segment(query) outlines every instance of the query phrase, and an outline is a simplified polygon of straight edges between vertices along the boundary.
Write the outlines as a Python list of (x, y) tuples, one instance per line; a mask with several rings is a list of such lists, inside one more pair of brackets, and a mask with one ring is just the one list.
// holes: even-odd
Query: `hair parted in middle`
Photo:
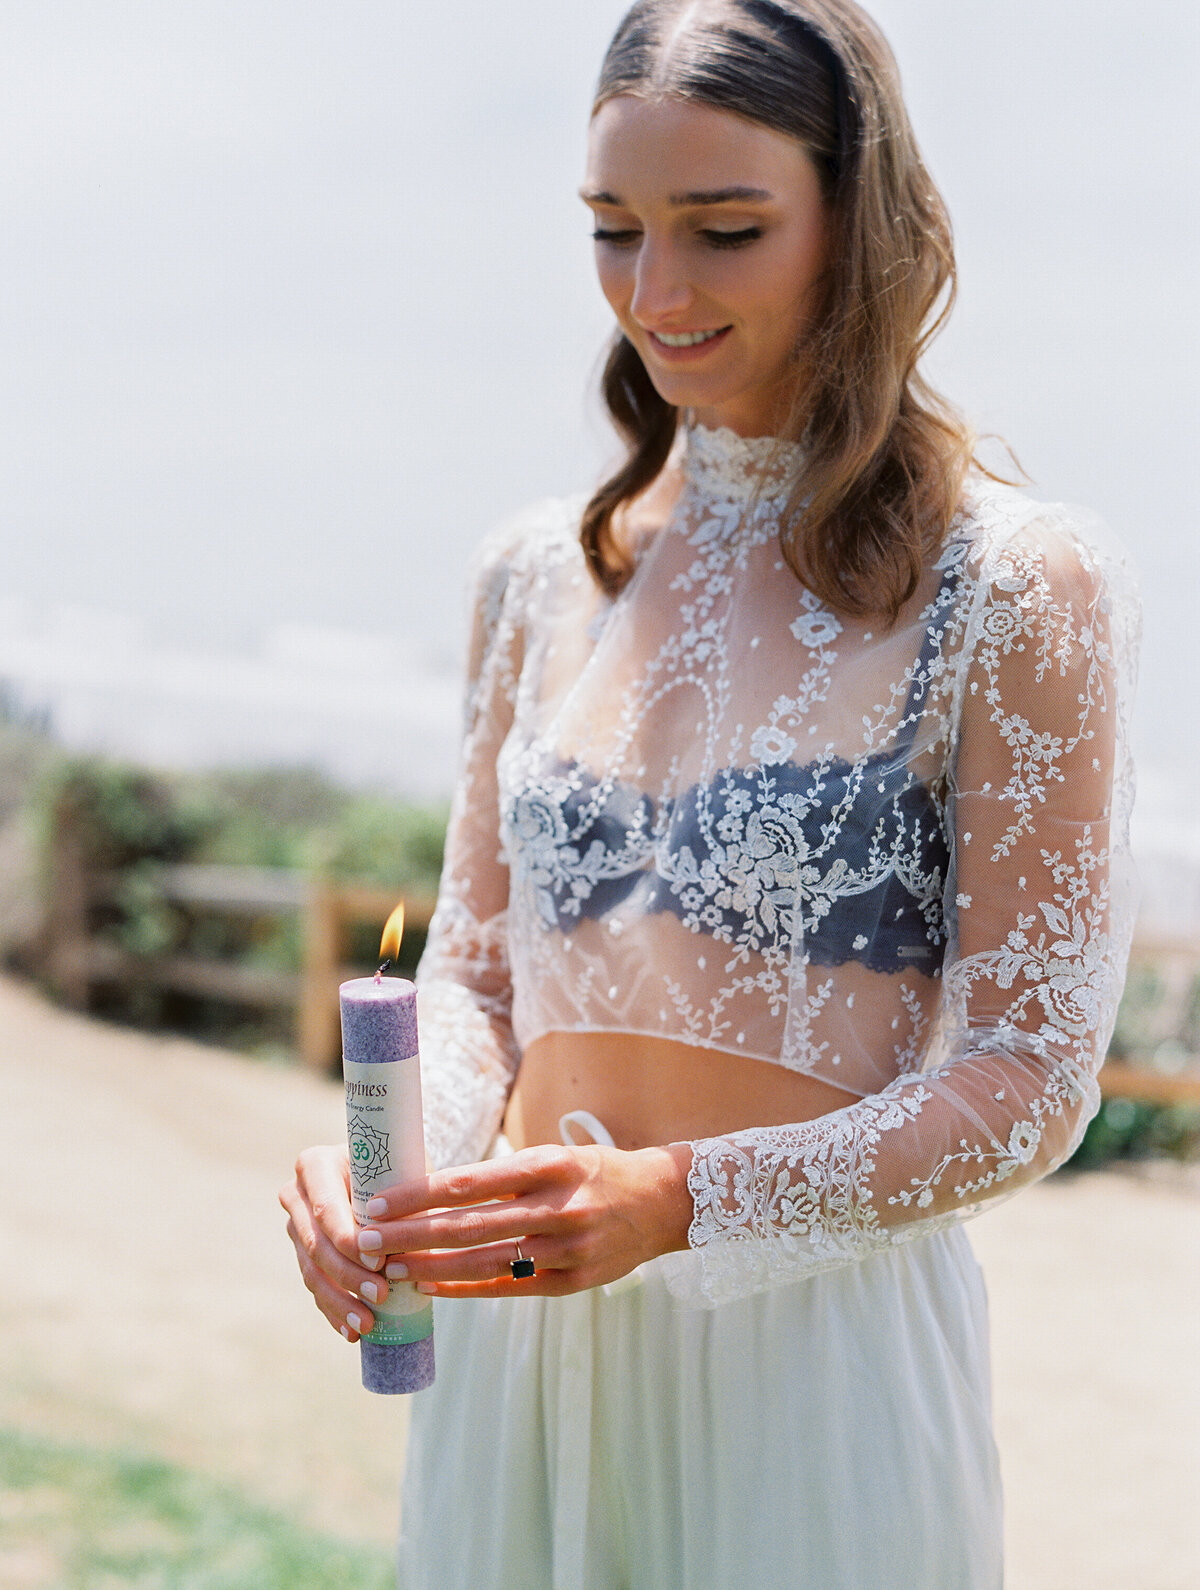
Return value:
[[(950, 526), (975, 449), (975, 433), (923, 378), (917, 364), (951, 311), (956, 285), (952, 230), (944, 203), (924, 165), (907, 116), (894, 57), (876, 24), (853, 0), (638, 0), (619, 25), (603, 63), (593, 111), (617, 95), (694, 101), (735, 114), (799, 140), (819, 171), (829, 214), (831, 250), (823, 301), (798, 359), (789, 413), (779, 415), (778, 436), (804, 444), (806, 465), (786, 508), (781, 548), (794, 574), (822, 600), (845, 613), (897, 615)], [(627, 459), (593, 495), (582, 520), (582, 543), (594, 576), (611, 595), (632, 572), (612, 529), (614, 513), (648, 487), (667, 461), (678, 425), (678, 411), (659, 396), (633, 343), (618, 332), (607, 360), (601, 387), (610, 415), (629, 448)]]

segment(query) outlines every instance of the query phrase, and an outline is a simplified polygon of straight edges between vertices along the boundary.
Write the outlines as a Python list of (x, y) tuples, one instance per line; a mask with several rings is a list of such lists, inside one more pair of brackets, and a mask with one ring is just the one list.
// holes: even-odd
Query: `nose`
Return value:
[(633, 294), (630, 304), (630, 313), (637, 322), (649, 329), (686, 308), (692, 298), (692, 291), (677, 251), (666, 241), (656, 240), (646, 234), (638, 251)]

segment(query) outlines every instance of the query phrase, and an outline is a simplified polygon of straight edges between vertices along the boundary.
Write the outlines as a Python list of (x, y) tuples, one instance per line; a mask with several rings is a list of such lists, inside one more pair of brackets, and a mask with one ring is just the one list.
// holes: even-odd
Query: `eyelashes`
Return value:
[[(764, 230), (756, 225), (735, 231), (703, 230), (698, 234), (710, 247), (718, 249), (733, 249), (745, 247), (761, 238)], [(597, 228), (591, 233), (594, 241), (619, 248), (633, 247), (641, 237), (641, 233), (635, 230), (617, 230)]]
[(710, 245), (716, 248), (740, 248), (756, 241), (763, 235), (763, 229), (757, 225), (736, 231), (705, 231), (701, 234)]

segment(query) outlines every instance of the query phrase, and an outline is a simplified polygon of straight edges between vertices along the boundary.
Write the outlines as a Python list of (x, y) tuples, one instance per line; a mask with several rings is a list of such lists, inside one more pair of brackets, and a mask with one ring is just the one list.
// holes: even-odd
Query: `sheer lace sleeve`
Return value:
[(746, 1131), (693, 1143), (691, 1253), (674, 1256), (674, 1289), (694, 1303), (711, 1304), (856, 1259), (959, 1219), (1052, 1171), (1072, 1153), (1098, 1104), (1097, 1080), (1120, 993), (1133, 916), (1127, 833), (1133, 785), (1126, 748), (1138, 613), (1120, 563), (1101, 556), (1056, 515), (977, 555), (958, 655), (946, 658), (954, 696), (947, 776), (946, 829), (952, 853), (944, 909), (947, 944), (939, 1025), (924, 1068), (832, 1114), (798, 1125)]
[(513, 557), (515, 530), (503, 528), (485, 542), (476, 564), (464, 715), (464, 739), (437, 904), (417, 976), (427, 1157), (433, 1169), (482, 1159), (500, 1125), (519, 1059), (511, 1022), (511, 985), (507, 945), (508, 869), (502, 857), (498, 825), (496, 766), (499, 749), (511, 725), (523, 644)]

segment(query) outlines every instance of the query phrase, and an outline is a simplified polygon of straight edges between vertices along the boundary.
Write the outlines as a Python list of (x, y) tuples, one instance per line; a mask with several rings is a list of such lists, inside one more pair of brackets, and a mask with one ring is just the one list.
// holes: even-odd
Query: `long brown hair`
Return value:
[[(952, 231), (945, 205), (925, 168), (908, 119), (894, 57), (876, 25), (853, 0), (637, 0), (617, 30), (603, 63), (594, 109), (618, 95), (691, 100), (729, 111), (800, 140), (817, 166), (829, 208), (831, 261), (823, 303), (805, 344), (781, 437), (804, 444), (807, 464), (786, 508), (781, 543), (789, 567), (824, 602), (847, 613), (895, 616), (917, 587), (923, 569), (946, 535), (975, 449), (975, 433), (920, 375), (917, 363), (949, 315), (956, 284)], [(595, 492), (582, 518), (582, 543), (593, 575), (612, 594), (631, 572), (614, 533), (614, 514), (648, 487), (664, 466), (676, 434), (679, 412), (659, 396), (634, 345), (618, 332), (606, 361), (601, 388), (610, 414), (629, 451), (624, 463)]]

